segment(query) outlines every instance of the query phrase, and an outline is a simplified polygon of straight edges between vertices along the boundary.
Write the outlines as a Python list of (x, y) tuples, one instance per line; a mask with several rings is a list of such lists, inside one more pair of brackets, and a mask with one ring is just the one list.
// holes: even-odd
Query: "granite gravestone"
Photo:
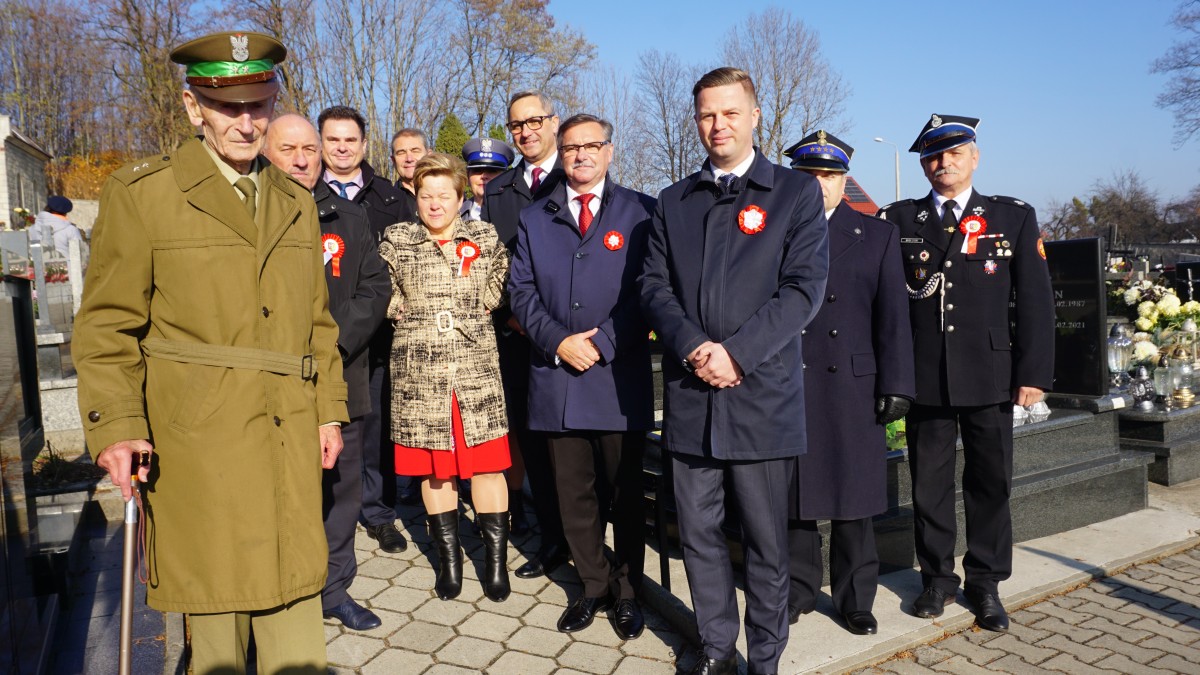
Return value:
[(1054, 392), (1090, 396), (1105, 396), (1109, 389), (1109, 374), (1107, 369), (1106, 340), (1107, 312), (1103, 271), (1103, 241), (1100, 237), (1046, 242), (1044, 247), (1054, 293), (1056, 318)]

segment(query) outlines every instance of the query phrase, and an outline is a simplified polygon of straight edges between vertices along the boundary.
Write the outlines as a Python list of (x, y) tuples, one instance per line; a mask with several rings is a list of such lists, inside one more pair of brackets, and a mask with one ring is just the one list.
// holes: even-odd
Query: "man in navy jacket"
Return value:
[[(644, 559), (644, 517), (642, 505), (641, 473), (645, 434), (653, 425), (653, 399), (648, 336), (649, 328), (641, 314), (637, 286), (654, 200), (616, 184), (606, 175), (613, 156), (611, 123), (582, 113), (563, 121), (557, 136), (566, 182), (522, 211), (509, 285), (512, 310), (526, 331), (532, 347), (529, 375), (529, 429), (546, 433), (566, 539), (585, 589), (582, 596), (573, 600), (558, 622), (559, 631), (574, 632), (587, 628), (596, 613), (613, 605), (610, 620), (618, 637), (625, 640), (639, 637), (645, 625), (634, 594), (640, 586)], [(610, 490), (616, 561), (610, 562), (603, 551), (606, 522), (597, 491), (599, 478)]]
[(789, 522), (790, 577), (789, 622), (814, 609), (822, 578), (821, 540), (816, 520), (831, 520), (829, 566), (834, 608), (852, 634), (876, 634), (878, 627), (872, 609), (877, 587), (879, 563), (871, 517), (887, 510), (885, 424), (904, 416), (915, 396), (911, 332), (897, 226), (855, 211), (843, 198), (853, 148), (821, 129), (784, 152), (792, 158), (792, 167), (813, 175), (821, 185), (829, 228), (829, 272), (822, 309), (803, 332), (804, 344), (808, 452), (796, 461), (795, 521)]
[(279, 117), (269, 125), (263, 153), (276, 165), (313, 192), (320, 220), (330, 311), (339, 328), (338, 346), (348, 389), (348, 413), (352, 421), (341, 430), (345, 446), (334, 468), (323, 471), (323, 509), (325, 530), (329, 551), (329, 574), (321, 595), (324, 617), (336, 619), (352, 630), (369, 630), (382, 624), (378, 616), (352, 599), (347, 591), (358, 573), (353, 540), (362, 499), (362, 472), (365, 418), (372, 409), (368, 388), (368, 345), (383, 319), (391, 296), (391, 280), (370, 230), (365, 210), (357, 204), (337, 197), (325, 183), (318, 180), (321, 167), (317, 132), (307, 120), (293, 113)]
[(654, 214), (642, 280), (642, 308), (667, 349), (663, 364), (665, 391), (664, 443), (671, 456), (684, 560), (704, 651), (692, 673), (736, 673), (735, 643), (740, 627), (733, 574), (722, 528), (726, 490), (734, 493), (739, 509), (745, 556), (747, 659), (752, 673), (775, 673), (788, 636), (786, 526), (788, 479), (796, 456), (804, 453), (806, 440), (800, 332), (819, 308), (827, 274), (827, 230), (820, 189), (813, 177), (771, 164), (751, 143), (760, 115), (751, 78), (744, 71), (722, 67), (703, 76), (693, 88), (697, 129), (709, 158), (701, 170), (662, 191)]

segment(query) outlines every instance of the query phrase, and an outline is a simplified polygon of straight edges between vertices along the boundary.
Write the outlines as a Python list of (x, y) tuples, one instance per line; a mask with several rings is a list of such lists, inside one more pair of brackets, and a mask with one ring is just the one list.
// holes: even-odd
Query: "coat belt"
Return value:
[(141, 341), (141, 350), (147, 357), (164, 359), (177, 362), (231, 368), (257, 370), (284, 375), (298, 376), (305, 380), (312, 380), (315, 376), (314, 358), (311, 354), (300, 356), (262, 349), (171, 340), (151, 337)]

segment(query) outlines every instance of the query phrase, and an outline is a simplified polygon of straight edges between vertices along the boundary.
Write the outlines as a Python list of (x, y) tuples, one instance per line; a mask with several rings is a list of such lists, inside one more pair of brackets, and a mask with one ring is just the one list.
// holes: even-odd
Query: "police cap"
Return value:
[(976, 129), (980, 121), (979, 119), (958, 116), (933, 114), (922, 130), (909, 151), (919, 153), (922, 160), (928, 157), (974, 141), (976, 137)]
[(784, 154), (791, 158), (791, 168), (845, 173), (849, 171), (849, 165), (854, 149), (843, 141), (823, 130), (818, 130), (785, 150)]
[(267, 35), (250, 32), (223, 32), (210, 34), (187, 42), (175, 48), (169, 56), (173, 62), (186, 66), (186, 81), (194, 90), (211, 99), (227, 102), (249, 102), (260, 101), (274, 96), (279, 90), (279, 81), (274, 67), (286, 59), (287, 49), (279, 41)]
[(513, 150), (507, 143), (491, 138), (473, 138), (465, 143), (462, 149), (462, 157), (466, 164), (468, 169), (494, 169), (503, 171), (511, 165), (515, 155)]

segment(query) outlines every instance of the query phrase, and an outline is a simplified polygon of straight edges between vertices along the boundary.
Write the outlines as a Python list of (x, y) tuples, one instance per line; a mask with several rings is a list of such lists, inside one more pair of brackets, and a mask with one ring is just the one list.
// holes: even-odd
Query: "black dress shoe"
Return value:
[(568, 552), (564, 546), (554, 546), (546, 551), (541, 551), (531, 560), (522, 565), (515, 571), (515, 575), (519, 578), (527, 579), (540, 577), (551, 573), (568, 560)]
[(381, 550), (390, 553), (398, 553), (407, 550), (407, 541), (393, 523), (385, 523), (379, 525), (369, 526), (365, 527), (369, 537), (378, 541)]
[(976, 622), (981, 628), (991, 631), (1004, 632), (1009, 629), (1009, 621), (1008, 616), (997, 594), (967, 591), (965, 596), (975, 608)]
[(569, 633), (577, 632), (590, 626), (596, 613), (607, 610), (612, 604), (612, 599), (608, 595), (594, 598), (581, 597), (572, 602), (561, 615), (557, 623), (557, 627), (560, 632)]
[(382, 623), (379, 617), (370, 610), (358, 604), (352, 599), (348, 599), (344, 602), (323, 612), (324, 619), (337, 619), (347, 628), (358, 631), (364, 631), (379, 627)]
[(955, 595), (947, 593), (935, 587), (926, 587), (914, 603), (913, 608), (914, 615), (921, 618), (936, 618), (943, 614), (945, 605), (955, 603)]
[(638, 638), (642, 633), (645, 626), (643, 614), (635, 598), (619, 599), (610, 615), (610, 622), (617, 636), (623, 640), (630, 640)]
[(795, 624), (801, 615), (809, 614), (815, 610), (815, 606), (808, 606), (802, 607), (790, 605), (788, 607), (788, 621), (789, 625)]
[(878, 624), (876, 619), (870, 611), (854, 611), (843, 614), (843, 618), (846, 624), (848, 631), (856, 635), (872, 635), (878, 633)]
[(689, 675), (736, 675), (737, 671), (737, 659), (735, 655), (726, 659), (716, 659), (706, 656), (702, 656), (696, 663), (689, 672)]

